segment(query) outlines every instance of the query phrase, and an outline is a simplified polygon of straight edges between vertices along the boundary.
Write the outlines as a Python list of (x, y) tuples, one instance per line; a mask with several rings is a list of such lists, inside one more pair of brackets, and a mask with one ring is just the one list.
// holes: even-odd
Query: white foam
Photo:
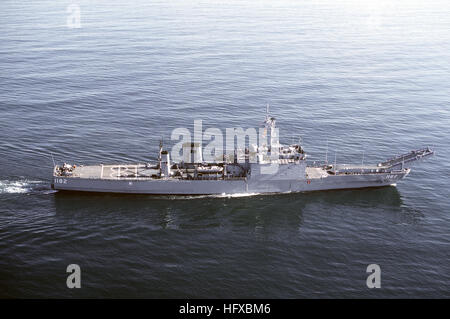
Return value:
[(261, 193), (247, 193), (227, 194), (224, 193), (220, 194), (200, 195), (160, 195), (156, 197), (167, 198), (169, 198), (175, 200), (182, 200), (191, 199), (196, 200), (194, 199), (211, 198), (232, 198), (247, 197), (251, 196), (264, 195)]
[(236, 193), (234, 194), (227, 194), (215, 195), (217, 196), (212, 195), (212, 196), (222, 198), (228, 198), (245, 197), (261, 195), (260, 193)]
[(39, 181), (35, 181), (21, 180), (16, 181), (2, 180), (4, 181), (0, 181), (0, 194), (3, 193), (27, 193), (31, 191), (33, 187), (33, 184), (39, 184), (43, 182)]
[(224, 193), (220, 194), (201, 195), (197, 195), (183, 196), (179, 198), (181, 199), (191, 199), (210, 198), (232, 198), (247, 197), (261, 195), (261, 193), (241, 193), (229, 194)]

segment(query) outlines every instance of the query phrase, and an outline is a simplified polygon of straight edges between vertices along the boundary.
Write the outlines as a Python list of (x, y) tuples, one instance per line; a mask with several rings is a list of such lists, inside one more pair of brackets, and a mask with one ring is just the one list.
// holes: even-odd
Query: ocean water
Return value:
[[(0, 4), (0, 297), (63, 298), (79, 297), (210, 298), (387, 298), (450, 297), (450, 202), (449, 198), (450, 142), (450, 5), (448, 1), (157, 1), (51, 0), (20, 1), (3, 0)], [(301, 138), (311, 162), (324, 160), (328, 142), (328, 157), (347, 163), (378, 162), (396, 154), (429, 145), (436, 149), (436, 155), (414, 167), (410, 175), (394, 187), (267, 196), (180, 198), (56, 193), (49, 188), (53, 160), (81, 164), (154, 161), (161, 136), (169, 147), (171, 130), (180, 127), (192, 129), (194, 120), (202, 119), (204, 128), (256, 127), (262, 122), (267, 102), (278, 121), (282, 143)], [(66, 266), (77, 263), (81, 268), (81, 289), (66, 288)], [(378, 264), (381, 269), (381, 289), (369, 289), (366, 284), (368, 264)], [(71, 28), (67, 22), (75, 7), (80, 13), (80, 28)]]

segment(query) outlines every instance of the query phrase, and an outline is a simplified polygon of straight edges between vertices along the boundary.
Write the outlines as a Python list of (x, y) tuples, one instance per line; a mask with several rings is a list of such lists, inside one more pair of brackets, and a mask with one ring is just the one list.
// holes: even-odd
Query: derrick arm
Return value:
[(399, 169), (403, 169), (405, 165), (406, 164), (419, 160), (432, 155), (434, 154), (434, 151), (428, 147), (426, 148), (411, 151), (408, 153), (403, 154), (395, 157), (383, 162), (379, 163), (378, 166), (381, 167), (381, 166), (390, 168)]

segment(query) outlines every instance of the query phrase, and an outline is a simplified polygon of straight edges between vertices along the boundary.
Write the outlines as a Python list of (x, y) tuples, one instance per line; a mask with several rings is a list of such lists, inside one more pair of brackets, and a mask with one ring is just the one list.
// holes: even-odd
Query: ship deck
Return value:
[[(99, 165), (79, 166), (75, 167), (70, 175), (60, 175), (55, 172), (54, 176), (72, 178), (95, 179), (113, 180), (122, 179), (158, 179), (160, 171), (156, 166), (152, 166), (145, 164), (116, 164), (114, 165)], [(362, 165), (338, 164), (336, 167), (336, 174), (364, 174), (377, 173), (387, 168), (373, 165)], [(333, 174), (334, 168), (328, 170), (323, 167), (306, 167), (306, 174), (308, 179), (321, 179)], [(170, 178), (179, 179), (184, 179), (189, 178), (188, 173), (183, 171), (181, 176), (173, 176)], [(216, 179), (220, 179), (221, 175), (217, 175)]]
[[(57, 177), (91, 179), (114, 180), (121, 179), (139, 180), (160, 179), (160, 169), (154, 165), (138, 164), (116, 164), (114, 165), (100, 165), (78, 166), (69, 174), (65, 175), (61, 175), (57, 174), (55, 169), (54, 176)], [(223, 179), (222, 174), (211, 174), (210, 176), (194, 177), (194, 169), (190, 168), (191, 169), (183, 169), (179, 170), (177, 175), (170, 176), (170, 179), (200, 179), (204, 180), (219, 179)], [(227, 180), (238, 180), (245, 179), (245, 177), (226, 177)]]
[(103, 165), (81, 166), (77, 166), (73, 171), (71, 175), (67, 175), (66, 177), (80, 178), (91, 179), (124, 179), (128, 178), (133, 179), (148, 179), (156, 176), (160, 171), (155, 167), (150, 167), (144, 164), (117, 164), (115, 165)]
[(306, 175), (308, 179), (318, 179), (327, 177), (328, 175), (327, 171), (322, 168), (316, 167), (307, 167), (306, 170)]

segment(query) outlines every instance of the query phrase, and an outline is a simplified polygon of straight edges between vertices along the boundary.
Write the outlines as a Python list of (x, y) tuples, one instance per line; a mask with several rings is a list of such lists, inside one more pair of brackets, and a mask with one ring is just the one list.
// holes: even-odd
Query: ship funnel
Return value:
[(201, 143), (184, 143), (183, 146), (183, 158), (185, 163), (203, 163)]

